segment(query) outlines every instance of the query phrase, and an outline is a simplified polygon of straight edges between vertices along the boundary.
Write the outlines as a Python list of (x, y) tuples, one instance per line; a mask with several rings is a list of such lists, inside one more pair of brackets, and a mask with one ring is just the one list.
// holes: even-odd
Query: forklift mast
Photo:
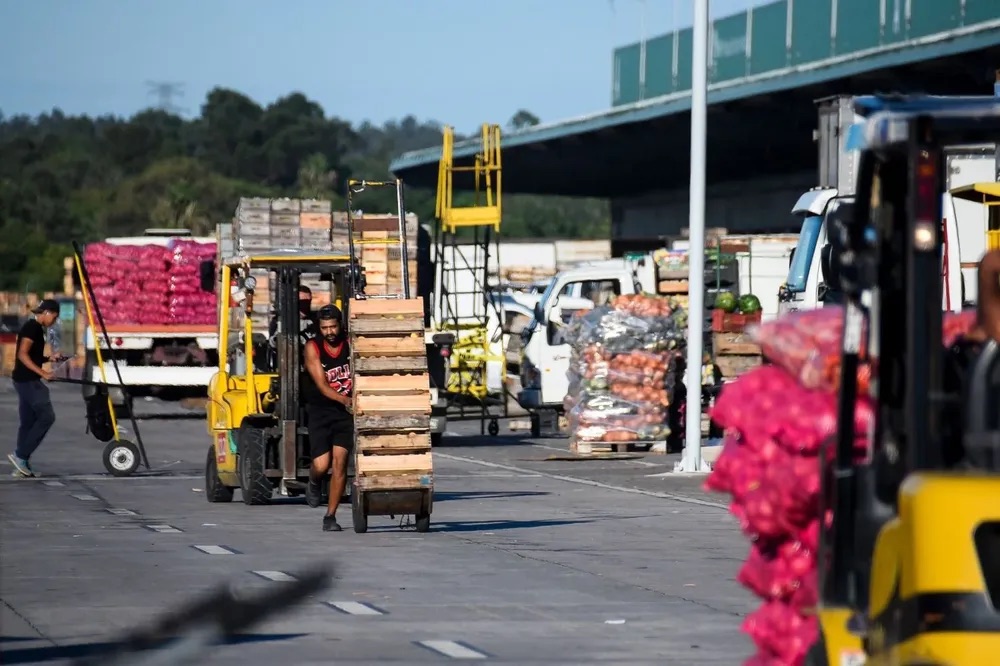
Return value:
[[(866, 144), (861, 157), (854, 215), (829, 230), (838, 252), (835, 281), (846, 300), (837, 432), (833, 469), (824, 491), (828, 507), (833, 509), (833, 524), (822, 535), (821, 549), (830, 568), (821, 568), (820, 590), (825, 604), (866, 607), (872, 552), (881, 526), (894, 515), (900, 483), (913, 471), (940, 469), (944, 466), (944, 409), (954, 408), (954, 397), (945, 394), (942, 346), (942, 289), (940, 281), (943, 242), (942, 193), (946, 191), (944, 148), (990, 134), (989, 124), (1000, 125), (1000, 109), (993, 100), (887, 99), (883, 111), (872, 116), (866, 129)], [(863, 362), (871, 365), (870, 395), (876, 416), (870, 433), (855, 433), (858, 365)], [(860, 436), (868, 439), (867, 456), (858, 462), (854, 443)], [(980, 115), (990, 116), (992, 123), (979, 122)]]

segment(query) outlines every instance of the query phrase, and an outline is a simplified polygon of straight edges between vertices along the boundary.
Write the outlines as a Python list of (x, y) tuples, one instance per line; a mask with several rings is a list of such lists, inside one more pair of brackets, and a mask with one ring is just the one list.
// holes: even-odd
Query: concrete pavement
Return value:
[[(241, 641), (214, 649), (203, 664), (297, 664), (442, 663), (467, 660), (512, 664), (624, 664), (737, 665), (753, 651), (738, 625), (755, 603), (733, 580), (748, 547), (719, 498), (701, 492), (701, 478), (659, 476), (672, 468), (673, 457), (649, 454), (628, 460), (572, 462), (545, 458), (568, 457), (565, 440), (462, 436), (479, 427), (461, 422), (435, 452), (436, 490), (431, 532), (421, 535), (386, 518), (372, 518), (366, 535), (351, 532), (349, 506), (339, 510), (343, 533), (320, 532), (321, 511), (292, 499), (264, 507), (208, 504), (203, 493), (203, 461), (209, 442), (202, 421), (140, 422), (153, 469), (122, 480), (108, 477), (99, 458), (103, 446), (84, 432), (82, 402), (76, 387), (53, 387), (59, 421), (33, 461), (41, 480), (13, 479), (8, 465), (0, 466), (0, 650), (2, 663), (58, 663), (140, 624), (225, 580), (247, 590), (275, 584), (314, 561), (332, 561), (336, 571), (333, 589), (256, 629)], [(11, 450), (16, 426), (16, 398), (6, 383), (0, 390), (1, 431)], [(152, 402), (141, 404), (150, 411), (178, 408)]]

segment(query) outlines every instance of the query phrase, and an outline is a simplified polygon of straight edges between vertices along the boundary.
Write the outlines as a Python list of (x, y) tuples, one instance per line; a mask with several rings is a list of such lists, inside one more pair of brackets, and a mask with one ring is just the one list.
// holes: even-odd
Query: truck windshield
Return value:
[(805, 291), (809, 270), (812, 265), (813, 258), (823, 221), (822, 216), (809, 216), (803, 222), (793, 258), (790, 265), (786, 285), (789, 291), (796, 293)]

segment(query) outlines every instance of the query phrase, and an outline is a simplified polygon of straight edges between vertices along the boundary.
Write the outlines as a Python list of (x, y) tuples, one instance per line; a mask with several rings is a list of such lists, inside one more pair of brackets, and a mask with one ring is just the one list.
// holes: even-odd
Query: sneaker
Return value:
[(313, 508), (319, 507), (321, 502), (321, 487), (319, 482), (316, 482), (311, 479), (307, 482), (306, 493), (306, 500), (308, 505)]
[(338, 523), (334, 515), (326, 515), (323, 520), (323, 531), (342, 531), (341, 527)]
[(17, 456), (16, 453), (11, 453), (7, 456), (17, 472), (26, 477), (33, 477), (34, 474), (27, 460), (22, 459)]

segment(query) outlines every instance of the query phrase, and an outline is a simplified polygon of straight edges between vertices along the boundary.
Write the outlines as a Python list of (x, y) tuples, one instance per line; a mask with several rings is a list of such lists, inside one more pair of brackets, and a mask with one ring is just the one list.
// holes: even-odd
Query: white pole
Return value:
[(691, 108), (690, 203), (689, 234), (689, 306), (687, 348), (687, 369), (686, 442), (685, 455), (679, 471), (690, 472), (702, 472), (701, 437), (701, 379), (703, 343), (705, 279), (704, 275), (707, 99), (707, 49), (709, 22), (709, 0), (694, 0)]

